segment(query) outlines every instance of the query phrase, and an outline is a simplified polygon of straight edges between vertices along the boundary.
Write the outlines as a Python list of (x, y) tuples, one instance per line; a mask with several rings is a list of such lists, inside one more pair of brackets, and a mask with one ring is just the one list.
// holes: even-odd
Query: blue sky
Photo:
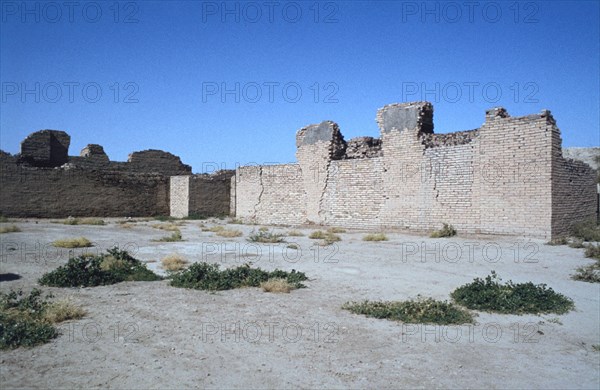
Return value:
[(434, 104), (434, 131), (441, 133), (478, 128), (484, 121), (485, 109), (502, 105), (515, 117), (550, 108), (562, 132), (564, 146), (600, 146), (600, 13), (598, 1), (536, 2), (493, 1), (463, 2), (379, 1), (362, 2), (270, 1), (243, 2), (201, 1), (79, 1), (73, 7), (66, 2), (1, 1), (0, 79), (3, 87), (0, 120), (0, 148), (17, 154), (21, 139), (40, 129), (63, 129), (71, 135), (70, 155), (76, 155), (88, 143), (102, 144), (112, 161), (125, 161), (130, 152), (147, 149), (162, 149), (178, 155), (197, 172), (251, 164), (295, 161), (295, 132), (303, 126), (329, 119), (338, 123), (346, 139), (362, 135), (379, 136), (375, 115), (378, 108), (393, 102), (428, 100)]

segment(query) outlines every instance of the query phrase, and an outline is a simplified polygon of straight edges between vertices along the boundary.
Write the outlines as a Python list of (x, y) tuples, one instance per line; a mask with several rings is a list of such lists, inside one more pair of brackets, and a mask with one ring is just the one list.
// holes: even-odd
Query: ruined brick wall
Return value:
[(218, 216), (229, 215), (231, 206), (230, 201), (231, 183), (235, 173), (233, 170), (224, 170), (211, 174), (203, 174), (180, 176), (172, 176), (170, 179), (170, 216), (179, 218), (191, 216)]
[(417, 230), (439, 229), (444, 221), (453, 225), (460, 231), (474, 233), (513, 234), (549, 238), (563, 233), (571, 224), (595, 213), (595, 176), (587, 165), (564, 160), (560, 154), (560, 134), (549, 111), (522, 117), (512, 117), (501, 107), (486, 112), (485, 123), (478, 129), (447, 134), (433, 134), (433, 107), (427, 102), (388, 105), (378, 111), (377, 120), (381, 130), (381, 138), (345, 141), (336, 123), (328, 121), (302, 128), (296, 137), (298, 165), (269, 166), (272, 176), (265, 178), (263, 167), (242, 167), (237, 170), (235, 210), (237, 216), (261, 223), (301, 224), (312, 223), (360, 228), (405, 228)]
[(21, 153), (15, 156), (0, 152), (0, 214), (11, 217), (39, 217), (62, 218), (70, 216), (91, 216), (104, 217), (168, 215), (170, 211), (169, 196), (169, 175), (191, 174), (191, 168), (181, 163), (180, 158), (166, 152), (154, 150), (133, 153), (128, 162), (114, 162), (109, 160), (101, 146), (92, 144), (85, 147), (79, 156), (67, 156), (70, 138), (66, 132), (54, 130), (44, 130), (30, 135), (21, 143)]
[(242, 216), (250, 222), (274, 224), (291, 224), (304, 223), (307, 219), (307, 196), (303, 186), (303, 174), (298, 164), (285, 164), (283, 165), (255, 166), (240, 167), (236, 170), (235, 191), (235, 216)]
[(114, 171), (91, 171), (80, 168), (40, 168), (26, 167), (8, 163), (3, 159), (0, 163), (0, 213), (5, 216), (16, 217), (65, 218), (69, 216), (78, 217), (110, 217), (167, 215), (169, 211), (168, 196), (168, 181), (165, 176), (154, 174), (136, 174)]

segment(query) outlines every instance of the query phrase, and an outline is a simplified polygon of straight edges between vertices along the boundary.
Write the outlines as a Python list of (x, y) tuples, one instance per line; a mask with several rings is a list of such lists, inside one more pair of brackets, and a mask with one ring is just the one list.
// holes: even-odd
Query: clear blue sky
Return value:
[(376, 109), (393, 102), (428, 100), (433, 102), (435, 131), (440, 133), (478, 128), (484, 121), (484, 110), (502, 105), (515, 117), (550, 108), (562, 132), (564, 146), (600, 146), (600, 13), (598, 1), (488, 2), (354, 1), (350, 2), (280, 1), (233, 2), (211, 1), (80, 1), (73, 7), (64, 2), (27, 2), (2, 0), (0, 79), (2, 83), (0, 148), (11, 153), (18, 153), (20, 141), (32, 132), (42, 129), (63, 129), (71, 135), (70, 155), (76, 155), (88, 143), (102, 144), (112, 161), (125, 161), (130, 152), (147, 149), (162, 149), (178, 155), (197, 172), (249, 164), (295, 161), (295, 132), (303, 126), (329, 119), (338, 122), (346, 139), (363, 135), (378, 136)]

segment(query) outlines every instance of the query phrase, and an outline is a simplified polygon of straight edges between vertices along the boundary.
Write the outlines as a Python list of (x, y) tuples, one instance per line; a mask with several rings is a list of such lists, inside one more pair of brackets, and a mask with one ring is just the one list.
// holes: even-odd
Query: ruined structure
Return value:
[(403, 228), (419, 230), (439, 229), (443, 222), (450, 223), (461, 232), (524, 235), (542, 238), (549, 238), (566, 234), (574, 223), (595, 218), (597, 207), (596, 175), (590, 166), (582, 162), (563, 158), (560, 132), (550, 111), (545, 110), (538, 114), (512, 118), (503, 107), (487, 110), (484, 124), (478, 129), (447, 134), (435, 134), (433, 130), (433, 106), (426, 102), (387, 105), (378, 111), (377, 120), (381, 133), (381, 139), (363, 138), (345, 142), (336, 122), (327, 121), (300, 129), (296, 136), (298, 164), (241, 167), (237, 169), (232, 196), (232, 214), (246, 220), (264, 224), (299, 224), (312, 223), (354, 228)]
[(30, 135), (21, 143), (21, 153), (15, 156), (0, 151), (0, 214), (10, 217), (35, 217), (58, 218), (83, 216), (110, 217), (170, 215), (171, 209), (170, 177), (182, 175), (197, 184), (191, 188), (195, 189), (194, 199), (212, 199), (204, 205), (192, 205), (194, 211), (208, 216), (226, 214), (229, 210), (229, 188), (233, 171), (222, 172), (218, 175), (192, 175), (190, 166), (183, 164), (178, 156), (159, 150), (149, 150), (131, 153), (127, 162), (110, 161), (102, 146), (94, 144), (87, 145), (78, 156), (68, 156), (70, 137), (65, 131), (43, 130)]

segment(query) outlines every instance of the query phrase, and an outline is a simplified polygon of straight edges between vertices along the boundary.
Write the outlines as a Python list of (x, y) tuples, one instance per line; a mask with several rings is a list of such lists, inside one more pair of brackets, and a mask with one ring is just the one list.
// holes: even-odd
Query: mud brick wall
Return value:
[(0, 152), (0, 214), (10, 217), (34, 217), (57, 218), (84, 216), (107, 217), (142, 216), (168, 215), (170, 211), (169, 190), (169, 176), (191, 174), (191, 168), (181, 162), (180, 158), (169, 153), (157, 150), (150, 150), (132, 153), (128, 162), (111, 162), (100, 145), (90, 144), (81, 151), (80, 156), (68, 156), (70, 137), (66, 132), (55, 130), (42, 130), (28, 136), (21, 144), (21, 153), (15, 156)]
[(235, 216), (243, 216), (245, 220), (258, 223), (279, 224), (291, 225), (305, 222), (307, 217), (306, 196), (303, 185), (303, 174), (298, 164), (286, 164), (282, 165), (256, 166), (239, 167), (236, 171), (235, 190)]
[(133, 174), (125, 172), (111, 171), (98, 172), (77, 168), (35, 168), (9, 164), (3, 159), (0, 163), (1, 167), (0, 178), (0, 213), (5, 216), (16, 217), (65, 218), (69, 216), (78, 217), (110, 217), (167, 215), (169, 211), (168, 194), (168, 179), (162, 175), (152, 174)]
[(230, 199), (232, 177), (236, 174), (234, 170), (225, 170), (210, 174), (204, 174), (180, 176), (172, 176), (170, 179), (170, 215), (179, 218), (191, 216), (216, 216), (229, 215), (231, 206)]
[[(479, 129), (446, 134), (433, 134), (433, 106), (427, 102), (388, 105), (379, 110), (376, 118), (381, 131), (381, 139), (358, 138), (346, 143), (337, 125), (330, 121), (305, 127), (298, 131), (296, 138), (298, 165), (240, 167), (237, 171), (234, 212), (238, 217), (260, 223), (302, 224), (309, 223), (371, 229), (404, 228), (419, 230), (439, 229), (444, 222), (454, 225), (461, 232), (522, 235), (549, 239), (566, 233), (572, 224), (595, 216), (597, 202), (595, 173), (588, 165), (562, 158), (560, 133), (550, 112), (545, 110), (535, 116), (511, 117), (502, 107), (486, 111), (485, 121)], [(263, 174), (267, 167), (272, 175)]]

